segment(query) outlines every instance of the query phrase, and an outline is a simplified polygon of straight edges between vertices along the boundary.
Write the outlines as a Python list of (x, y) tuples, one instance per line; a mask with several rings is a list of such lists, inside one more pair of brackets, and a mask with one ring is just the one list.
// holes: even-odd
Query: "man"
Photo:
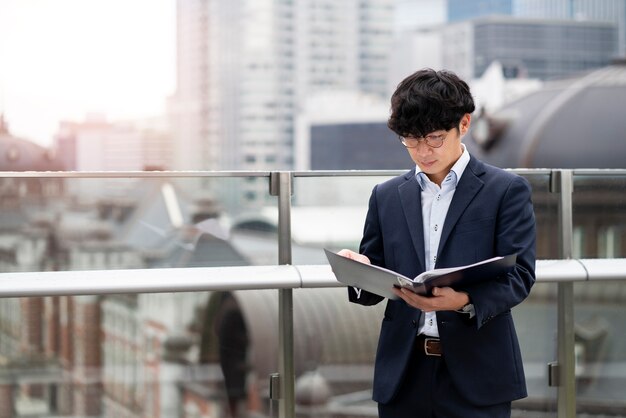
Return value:
[[(411, 278), (426, 270), (470, 264), (497, 256), (517, 254), (516, 266), (508, 274), (462, 288), (434, 288), (432, 297), (424, 297), (405, 289), (393, 291), (400, 299), (388, 300), (381, 328), (375, 364), (373, 399), (378, 403), (380, 418), (462, 417), (510, 417), (511, 401), (527, 396), (521, 354), (510, 310), (527, 297), (535, 279), (535, 223), (529, 183), (515, 174), (487, 165), (470, 155), (460, 140), (468, 132), (475, 107), (468, 85), (450, 71), (419, 70), (401, 82), (391, 99), (391, 115), (387, 124), (399, 137), (417, 168), (376, 186), (371, 196), (359, 253), (343, 249), (340, 254), (356, 260), (389, 268)], [(382, 297), (360, 289), (348, 288), (350, 301), (364, 305), (372, 305), (382, 301)]]

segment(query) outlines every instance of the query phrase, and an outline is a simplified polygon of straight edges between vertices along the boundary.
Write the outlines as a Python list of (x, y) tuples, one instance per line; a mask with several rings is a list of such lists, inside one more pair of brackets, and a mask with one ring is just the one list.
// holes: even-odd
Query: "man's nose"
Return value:
[(425, 140), (420, 140), (415, 148), (417, 153), (421, 155), (426, 155), (430, 153), (431, 149), (431, 147), (427, 145)]

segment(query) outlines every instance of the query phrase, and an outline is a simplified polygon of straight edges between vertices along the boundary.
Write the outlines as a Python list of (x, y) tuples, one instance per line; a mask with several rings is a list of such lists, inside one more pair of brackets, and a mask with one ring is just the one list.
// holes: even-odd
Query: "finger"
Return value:
[(368, 257), (364, 255), (358, 253), (347, 249), (341, 249), (337, 254), (347, 258), (367, 264), (371, 264), (371, 263)]
[(359, 254), (351, 250), (345, 249), (340, 250), (337, 254), (342, 256), (353, 260), (357, 260), (359, 256)]
[(353, 251), (347, 249), (343, 249), (339, 251), (338, 250), (337, 254), (347, 258), (352, 258)]
[(432, 291), (433, 296), (446, 296), (451, 295), (454, 291), (452, 288), (448, 287), (434, 287)]
[(433, 305), (430, 298), (426, 298), (419, 295), (411, 291), (412, 290), (401, 288), (403, 289), (395, 289), (397, 292), (399, 297), (412, 307), (419, 309), (426, 312), (434, 310)]

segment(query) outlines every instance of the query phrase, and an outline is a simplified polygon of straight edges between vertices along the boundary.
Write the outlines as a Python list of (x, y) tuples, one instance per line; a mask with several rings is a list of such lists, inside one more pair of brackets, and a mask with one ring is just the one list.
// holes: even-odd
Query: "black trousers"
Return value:
[(389, 404), (378, 404), (379, 418), (510, 418), (511, 412), (511, 402), (483, 407), (476, 406), (469, 403), (458, 393), (451, 380), (444, 357), (428, 356), (421, 350), (416, 347), (405, 377), (398, 394)]

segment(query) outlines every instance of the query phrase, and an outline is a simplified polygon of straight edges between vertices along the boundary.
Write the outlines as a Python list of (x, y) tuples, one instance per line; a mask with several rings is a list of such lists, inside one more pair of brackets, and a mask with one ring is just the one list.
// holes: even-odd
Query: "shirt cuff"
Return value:
[(475, 315), (475, 308), (473, 304), (472, 303), (468, 303), (460, 309), (455, 312), (457, 312), (465, 314), (468, 314), (470, 319), (474, 317)]

